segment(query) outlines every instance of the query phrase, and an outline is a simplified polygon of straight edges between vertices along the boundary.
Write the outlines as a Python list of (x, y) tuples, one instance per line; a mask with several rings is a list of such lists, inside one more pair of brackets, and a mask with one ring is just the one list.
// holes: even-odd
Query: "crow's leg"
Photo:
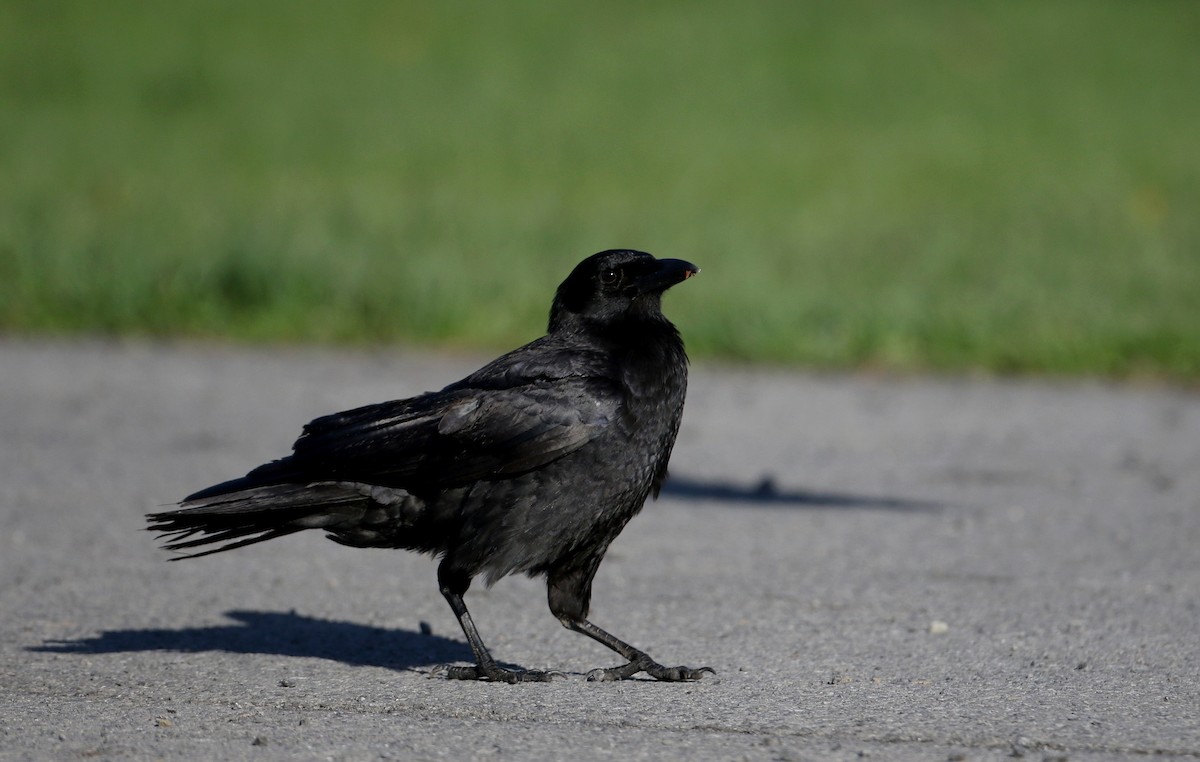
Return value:
[(508, 683), (549, 681), (562, 673), (527, 670), (510, 670), (498, 666), (482, 640), (465, 605), (463, 597), (471, 582), (470, 576), (457, 571), (443, 561), (438, 571), (440, 589), (453, 611), (467, 639), (477, 662), (475, 666), (444, 665), (434, 669), (434, 673), (443, 675), (449, 679), (489, 680)]
[(667, 667), (655, 661), (646, 653), (623, 641), (593, 624), (586, 618), (590, 601), (591, 583), (600, 559), (596, 558), (582, 568), (551, 572), (548, 578), (548, 600), (551, 611), (566, 628), (591, 637), (627, 659), (628, 663), (617, 667), (593, 669), (586, 674), (589, 681), (608, 681), (628, 678), (642, 671), (656, 679), (666, 681), (688, 681), (700, 679), (705, 673), (716, 674), (710, 667), (693, 668), (684, 666)]
[(629, 660), (627, 664), (616, 667), (593, 669), (587, 673), (587, 680), (592, 681), (608, 681), (628, 678), (642, 671), (658, 680), (669, 681), (688, 681), (700, 679), (705, 673), (715, 674), (714, 670), (708, 667), (694, 668), (683, 666), (667, 667), (655, 661), (646, 653), (619, 639), (583, 618), (566, 618), (559, 616), (560, 620), (565, 627), (593, 638)]

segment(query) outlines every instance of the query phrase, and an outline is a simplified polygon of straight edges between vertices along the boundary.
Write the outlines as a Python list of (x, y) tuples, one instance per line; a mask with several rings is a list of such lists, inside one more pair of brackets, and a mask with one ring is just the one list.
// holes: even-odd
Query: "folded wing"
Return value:
[[(502, 389), (458, 388), (405, 400), (372, 405), (317, 419), (306, 426), (287, 462), (287, 470), (307, 474), (306, 478), (345, 479), (415, 490), (440, 489), (476, 480), (505, 477), (536, 469), (582, 447), (603, 432), (619, 411), (619, 394), (609, 381), (590, 378), (572, 378)], [(283, 462), (262, 467), (265, 473)]]

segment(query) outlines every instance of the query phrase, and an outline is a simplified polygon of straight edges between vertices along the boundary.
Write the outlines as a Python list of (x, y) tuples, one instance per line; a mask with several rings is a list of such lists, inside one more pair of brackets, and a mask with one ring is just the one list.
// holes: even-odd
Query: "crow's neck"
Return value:
[(595, 336), (612, 355), (628, 390), (637, 397), (650, 398), (660, 402), (676, 398), (681, 404), (686, 385), (688, 361), (680, 334), (673, 324), (659, 312), (654, 315), (633, 316), (606, 324)]
[(557, 299), (552, 309), (549, 330), (552, 335), (571, 336), (573, 341), (589, 344), (610, 355), (632, 391), (657, 388), (660, 395), (663, 387), (683, 386), (686, 382), (687, 357), (678, 329), (662, 314), (659, 294), (649, 294), (633, 303), (631, 308), (617, 316), (593, 317), (567, 310)]

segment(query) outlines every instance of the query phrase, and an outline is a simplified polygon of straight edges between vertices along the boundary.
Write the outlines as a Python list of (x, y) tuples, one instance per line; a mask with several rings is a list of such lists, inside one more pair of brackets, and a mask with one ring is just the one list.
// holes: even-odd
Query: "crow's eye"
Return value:
[(601, 271), (599, 278), (602, 285), (611, 286), (618, 282), (621, 273), (614, 269)]

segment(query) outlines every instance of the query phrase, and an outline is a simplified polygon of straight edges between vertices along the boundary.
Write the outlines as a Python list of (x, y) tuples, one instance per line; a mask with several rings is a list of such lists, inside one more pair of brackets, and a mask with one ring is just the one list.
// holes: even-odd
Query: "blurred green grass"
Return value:
[(1172, 1), (798, 2), (420, 3), (191, 0), (173, 3), (0, 0), (0, 331), (12, 334), (120, 334), (232, 338), (239, 341), (434, 342), (504, 349), (541, 333), (552, 290), (578, 259), (601, 248), (634, 247), (698, 262), (706, 272), (667, 299), (694, 355), (831, 367), (1200, 378), (1200, 3)]

